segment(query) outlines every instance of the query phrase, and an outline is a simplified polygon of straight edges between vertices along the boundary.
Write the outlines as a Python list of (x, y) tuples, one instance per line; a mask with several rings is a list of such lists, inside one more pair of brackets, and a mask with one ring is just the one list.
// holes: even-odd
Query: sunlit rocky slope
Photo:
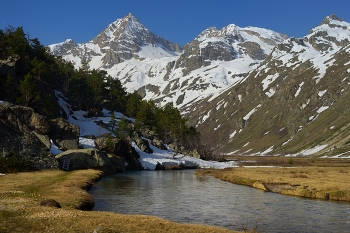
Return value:
[(301, 155), (309, 155), (346, 156), (350, 146), (349, 120), (350, 76), (350, 47), (349, 43), (350, 33), (350, 24), (334, 16), (329, 16), (318, 26), (312, 29), (309, 34), (302, 38), (290, 38), (275, 47), (270, 55), (255, 69), (239, 83), (230, 87), (217, 97), (203, 100), (193, 111), (187, 115), (191, 120), (190, 122), (197, 125), (199, 130), (218, 151), (229, 153), (266, 155), (270, 154)]

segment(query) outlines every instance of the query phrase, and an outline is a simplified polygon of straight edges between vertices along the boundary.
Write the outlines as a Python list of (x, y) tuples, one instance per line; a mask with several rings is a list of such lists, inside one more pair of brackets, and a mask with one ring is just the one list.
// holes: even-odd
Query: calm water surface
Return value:
[(138, 214), (151, 215), (182, 223), (197, 223), (218, 226), (235, 230), (241, 230), (243, 225), (250, 229), (257, 225), (259, 232), (350, 232), (350, 204), (345, 202), (337, 202), (300, 198), (265, 192), (249, 187), (237, 185), (208, 176), (198, 176), (193, 175), (194, 170), (183, 170), (181, 171), (145, 171), (129, 172), (107, 177), (96, 183), (94, 187), (90, 192), (95, 200), (95, 210), (108, 211), (125, 214)]

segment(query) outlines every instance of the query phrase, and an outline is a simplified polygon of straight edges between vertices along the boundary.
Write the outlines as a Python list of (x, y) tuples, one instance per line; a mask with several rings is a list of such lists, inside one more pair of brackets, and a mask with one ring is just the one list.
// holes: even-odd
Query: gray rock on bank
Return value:
[(57, 155), (55, 157), (58, 161), (60, 165), (60, 168), (62, 168), (63, 161), (66, 159), (70, 159), (69, 170), (89, 169), (89, 168), (101, 170), (107, 174), (114, 174), (118, 172), (125, 172), (125, 161), (123, 158), (116, 156), (94, 149), (84, 149), (68, 150)]

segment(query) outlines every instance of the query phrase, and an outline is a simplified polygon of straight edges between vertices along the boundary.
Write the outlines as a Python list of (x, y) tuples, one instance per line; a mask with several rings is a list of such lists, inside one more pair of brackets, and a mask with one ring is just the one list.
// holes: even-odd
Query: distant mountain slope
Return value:
[(270, 30), (252, 27), (242, 28), (232, 24), (222, 29), (210, 28), (204, 31), (191, 42), (184, 46), (184, 50), (179, 46), (153, 34), (131, 14), (121, 18), (111, 24), (92, 40), (84, 44), (77, 44), (71, 40), (49, 46), (53, 54), (73, 62), (76, 68), (80, 67), (83, 61), (87, 62), (91, 69), (104, 69), (113, 77), (120, 79), (129, 92), (137, 91), (146, 99), (152, 99), (163, 105), (171, 101), (177, 107), (191, 107), (197, 101), (219, 92), (240, 81), (246, 74), (257, 66), (272, 50), (274, 46), (285, 40), (286, 36)]
[(275, 47), (270, 55), (254, 70), (250, 72), (248, 76), (215, 98), (207, 98), (197, 105), (196, 109), (187, 114), (192, 124), (198, 125), (198, 129), (217, 150), (222, 152), (240, 154), (286, 154), (345, 155), (350, 149), (350, 117), (350, 106), (349, 102), (350, 94), (349, 86), (350, 82), (350, 24), (341, 20), (332, 14), (323, 20), (320, 25), (312, 29), (308, 35), (302, 38), (290, 38)]

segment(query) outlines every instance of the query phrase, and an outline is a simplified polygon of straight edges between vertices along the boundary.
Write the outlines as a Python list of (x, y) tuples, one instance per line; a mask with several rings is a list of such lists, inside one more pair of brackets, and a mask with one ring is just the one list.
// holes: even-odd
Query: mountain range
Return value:
[(88, 43), (78, 44), (71, 40), (49, 46), (53, 54), (71, 62), (78, 68), (85, 62), (92, 69), (106, 70), (112, 77), (118, 78), (129, 92), (137, 91), (145, 99), (151, 99), (161, 106), (170, 103), (179, 108), (183, 115), (188, 118), (188, 123), (197, 127), (203, 138), (217, 153), (257, 155), (296, 155), (345, 156), (350, 149), (350, 121), (348, 116), (350, 109), (348, 102), (350, 91), (348, 87), (350, 83), (350, 24), (333, 15), (327, 17), (302, 38), (290, 38), (286, 35), (266, 29), (254, 27), (241, 28), (237, 25), (231, 24), (221, 29), (211, 27), (205, 30), (190, 42), (181, 47), (152, 33), (135, 18), (131, 13), (109, 25), (98, 35)]

